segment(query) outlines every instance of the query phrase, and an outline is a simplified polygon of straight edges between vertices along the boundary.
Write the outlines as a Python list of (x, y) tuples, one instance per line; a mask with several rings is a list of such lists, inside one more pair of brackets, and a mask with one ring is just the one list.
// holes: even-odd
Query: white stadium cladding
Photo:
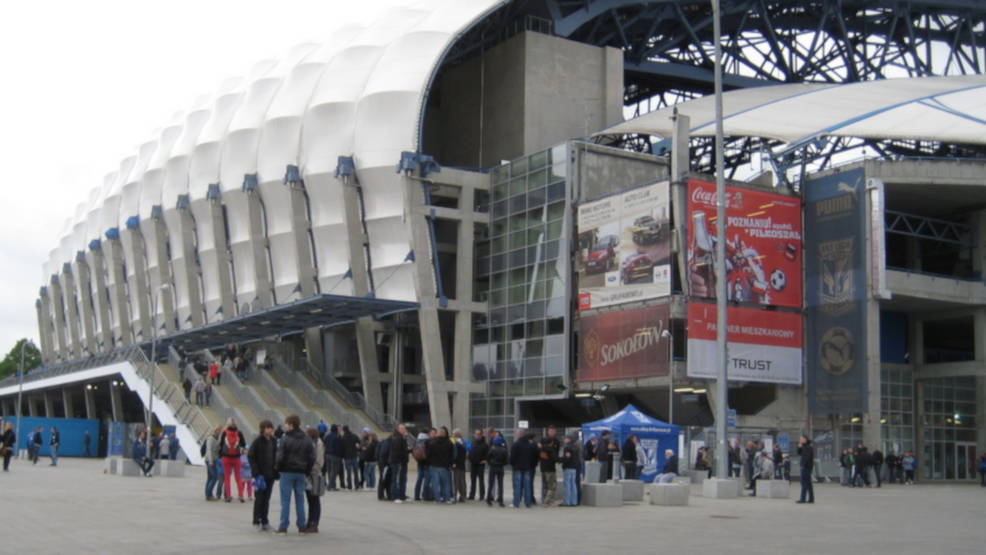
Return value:
[[(246, 78), (229, 80), (211, 97), (202, 98), (143, 145), (78, 206), (43, 268), (45, 284), (37, 304), (43, 347), (51, 363), (150, 339), (152, 322), (159, 322), (161, 335), (184, 330), (320, 293), (363, 296), (369, 292), (348, 271), (361, 262), (369, 268), (376, 298), (413, 301), (419, 297), (407, 203), (407, 179), (394, 170), (404, 151), (418, 151), (424, 102), (443, 58), (461, 34), (505, 2), (494, 0), (441, 0), (412, 3), (390, 10), (366, 27), (347, 26), (327, 33), (326, 43), (295, 46), (283, 60), (258, 63)], [(340, 157), (351, 157), (362, 194), (362, 220), (368, 239), (369, 260), (353, 257), (363, 240), (346, 225), (345, 175), (336, 175)], [(216, 229), (224, 210), (227, 230)]]

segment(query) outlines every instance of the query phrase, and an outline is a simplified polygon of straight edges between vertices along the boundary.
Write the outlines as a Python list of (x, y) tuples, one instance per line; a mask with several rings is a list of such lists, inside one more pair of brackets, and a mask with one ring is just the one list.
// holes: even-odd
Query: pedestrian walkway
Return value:
[[(632, 553), (661, 551), (675, 553), (862, 553), (873, 554), (982, 553), (986, 540), (986, 528), (981, 524), (986, 490), (976, 485), (927, 485), (856, 489), (827, 485), (816, 486), (816, 505), (795, 505), (793, 501), (742, 497), (731, 501), (699, 498), (697, 485), (687, 507), (659, 507), (642, 504), (613, 508), (489, 508), (481, 502), (437, 506), (432, 503), (378, 503), (375, 492), (329, 492), (322, 499), (323, 510), (319, 535), (299, 536), (293, 526), (288, 537), (259, 533), (251, 529), (251, 504), (206, 503), (203, 498), (204, 469), (190, 466), (185, 478), (129, 478), (102, 474), (102, 460), (61, 459), (55, 468), (13, 460), (10, 473), (0, 473), (0, 505), (4, 513), (4, 553), (53, 553), (58, 552), (264, 554), (288, 549), (293, 553), (387, 554), (506, 554), (539, 549), (562, 553)], [(271, 520), (275, 521), (280, 504), (275, 492)]]

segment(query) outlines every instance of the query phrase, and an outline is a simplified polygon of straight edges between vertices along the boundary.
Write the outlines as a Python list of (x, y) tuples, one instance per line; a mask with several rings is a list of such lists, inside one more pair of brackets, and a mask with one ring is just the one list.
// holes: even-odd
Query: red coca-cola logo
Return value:
[[(691, 202), (696, 203), (713, 206), (717, 204), (717, 194), (714, 190), (710, 191), (700, 186), (696, 186), (692, 191)], [(738, 192), (726, 192), (726, 203), (727, 207), (742, 208), (742, 193)]]

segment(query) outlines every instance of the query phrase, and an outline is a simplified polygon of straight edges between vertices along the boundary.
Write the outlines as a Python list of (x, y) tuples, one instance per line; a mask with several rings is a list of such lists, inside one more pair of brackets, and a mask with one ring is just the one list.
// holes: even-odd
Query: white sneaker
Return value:
[(398, 499), (393, 501), (395, 502), (393, 503), (398, 504), (402, 504), (403, 502), (402, 500)]

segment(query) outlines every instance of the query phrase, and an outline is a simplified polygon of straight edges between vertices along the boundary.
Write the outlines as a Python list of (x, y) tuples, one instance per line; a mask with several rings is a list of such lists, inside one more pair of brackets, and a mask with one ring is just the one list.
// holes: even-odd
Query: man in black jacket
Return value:
[(453, 445), (450, 440), (447, 428), (443, 426), (437, 432), (435, 436), (427, 440), (425, 447), (428, 470), (431, 474), (431, 484), (434, 499), (436, 503), (453, 503), (450, 470), (453, 458)]
[(876, 487), (880, 488), (882, 484), (881, 470), (884, 460), (883, 454), (878, 447), (875, 446), (870, 456), (876, 480)]
[(510, 460), (513, 476), (513, 489), (514, 493), (513, 506), (518, 509), (523, 496), (525, 506), (529, 508), (533, 505), (533, 491), (532, 487), (533, 473), (537, 459), (536, 447), (530, 441), (527, 435), (527, 430), (518, 429), (516, 433), (516, 439), (511, 447), (510, 454)]
[(801, 491), (799, 499), (796, 503), (801, 504), (806, 503), (814, 503), (814, 499), (813, 486), (811, 481), (811, 477), (814, 461), (814, 450), (809, 439), (803, 434), (799, 440), (798, 449), (798, 453), (800, 457), (800, 475)]
[(251, 470), (255, 480), (262, 476), (266, 487), (262, 489), (254, 487), (253, 525), (258, 531), (271, 531), (268, 518), (269, 512), (269, 503), (274, 482), (278, 476), (275, 469), (276, 455), (276, 441), (273, 437), (274, 428), (272, 423), (267, 419), (260, 423), (259, 429), (260, 433), (250, 446), (247, 454)]
[(359, 478), (358, 474), (359, 470), (358, 457), (360, 444), (359, 439), (349, 428), (348, 425), (344, 425), (342, 438), (344, 453), (345, 475), (345, 481), (341, 488), (352, 490), (357, 489), (359, 484)]
[(483, 500), (485, 496), (484, 474), (489, 451), (489, 447), (481, 429), (476, 429), (474, 433), (474, 438), (471, 451), (469, 453), (469, 459), (471, 470), (470, 488), (468, 498), (470, 500), (474, 500), (478, 482), (479, 499)]
[(855, 455), (855, 477), (853, 483), (854, 487), (870, 487), (869, 472), (869, 468), (872, 464), (872, 460), (865, 446), (859, 445)]
[(409, 457), (409, 449), (406, 437), (407, 431), (405, 425), (400, 423), (388, 441), (390, 442), (389, 455), (389, 462), (391, 474), (391, 499), (396, 503), (401, 503), (407, 499), (406, 492), (407, 468)]
[(554, 425), (550, 425), (547, 432), (547, 436), (542, 440), (538, 446), (539, 450), (539, 460), (542, 479), (541, 497), (542, 503), (546, 506), (552, 505), (555, 499), (557, 482), (556, 469), (559, 452), (561, 446), (557, 436), (557, 430)]
[(491, 436), (491, 447), (488, 455), (489, 473), (489, 481), (486, 501), (488, 506), (491, 506), (494, 499), (494, 492), (497, 492), (496, 499), (500, 507), (504, 507), (503, 498), (503, 482), (504, 468), (508, 462), (508, 454), (504, 442), (503, 437), (499, 435)]
[(286, 534), (289, 523), (291, 493), (295, 495), (296, 513), (296, 523), (301, 534), (306, 534), (305, 491), (307, 477), (315, 463), (314, 444), (300, 428), (300, 418), (296, 415), (289, 415), (284, 423), (287, 429), (281, 439), (277, 451), (275, 467), (280, 476), (280, 486), (281, 508), (280, 523), (276, 533), (280, 535)]

